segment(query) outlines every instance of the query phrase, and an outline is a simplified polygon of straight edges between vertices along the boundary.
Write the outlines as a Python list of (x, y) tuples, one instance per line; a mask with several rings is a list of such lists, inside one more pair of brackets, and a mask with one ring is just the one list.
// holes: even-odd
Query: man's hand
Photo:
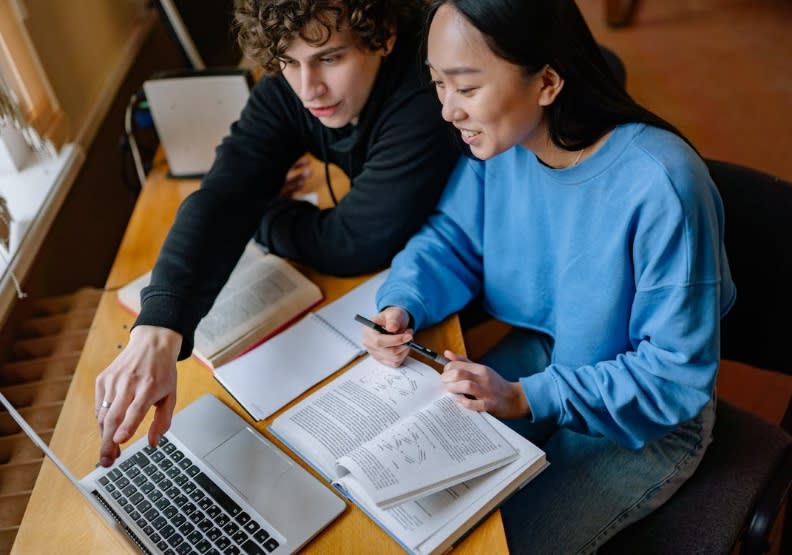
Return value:
[(310, 161), (307, 155), (298, 159), (290, 169), (287, 174), (285, 182), (280, 191), (279, 196), (288, 198), (300, 191), (306, 184), (306, 179), (312, 175), (310, 167)]
[(106, 467), (111, 465), (120, 454), (120, 445), (132, 437), (151, 406), (157, 407), (148, 435), (149, 445), (155, 446), (161, 436), (169, 429), (176, 401), (176, 363), (181, 345), (182, 335), (169, 329), (153, 326), (137, 326), (131, 331), (129, 344), (97, 378), (95, 391), (96, 417), (100, 427), (102, 442), (100, 450), (100, 464)]
[(400, 366), (409, 353), (409, 347), (405, 344), (413, 338), (412, 330), (407, 329), (410, 319), (409, 315), (403, 308), (393, 306), (387, 308), (370, 319), (395, 335), (386, 335), (369, 328), (363, 328), (363, 344), (374, 359), (389, 366), (396, 367)]
[(511, 419), (516, 418), (526, 418), (531, 416), (531, 411), (523, 389), (520, 383), (507, 381), (491, 368), (481, 364), (473, 363), (465, 357), (447, 350), (443, 354), (452, 361), (445, 366), (441, 379), (449, 391), (456, 394), (456, 401), (459, 405), (469, 409), (481, 412), (487, 412), (499, 418)]

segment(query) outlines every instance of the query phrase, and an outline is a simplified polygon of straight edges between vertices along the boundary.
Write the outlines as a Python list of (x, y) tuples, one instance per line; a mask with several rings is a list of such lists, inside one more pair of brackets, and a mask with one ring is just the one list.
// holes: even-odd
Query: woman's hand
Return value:
[(481, 412), (487, 412), (499, 418), (511, 419), (531, 417), (531, 412), (524, 391), (520, 383), (507, 381), (491, 368), (481, 364), (473, 363), (465, 357), (447, 350), (443, 354), (452, 361), (446, 365), (440, 379), (446, 386), (449, 392), (456, 394), (456, 401), (459, 405), (469, 409)]
[(177, 378), (176, 363), (181, 345), (182, 336), (176, 332), (166, 328), (140, 325), (131, 331), (129, 344), (97, 378), (95, 389), (96, 417), (101, 430), (100, 464), (106, 467), (111, 465), (120, 454), (120, 445), (132, 437), (151, 406), (157, 407), (148, 433), (149, 445), (154, 446), (170, 426), (176, 400), (176, 384)]
[(412, 330), (408, 329), (410, 318), (408, 313), (402, 308), (393, 306), (385, 309), (370, 319), (393, 334), (386, 335), (369, 328), (363, 328), (363, 344), (371, 355), (378, 361), (389, 366), (396, 367), (400, 366), (409, 353), (409, 347), (405, 344), (413, 338)]

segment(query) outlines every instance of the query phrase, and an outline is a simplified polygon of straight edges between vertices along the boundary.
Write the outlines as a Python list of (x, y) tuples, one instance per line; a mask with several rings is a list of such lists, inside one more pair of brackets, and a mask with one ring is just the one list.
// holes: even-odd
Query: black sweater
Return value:
[[(436, 97), (420, 74), (417, 32), (412, 28), (400, 31), (393, 52), (383, 62), (357, 126), (349, 125), (339, 129), (327, 128), (308, 112), (282, 76), (266, 77), (257, 83), (242, 114), (216, 152), (216, 160), (197, 191), (184, 200), (154, 267), (151, 284), (141, 292), (142, 310), (135, 325), (156, 325), (178, 331), (183, 337), (180, 359), (190, 356), (197, 322), (207, 313), (254, 232), (275, 253), (309, 265), (322, 272), (338, 275), (360, 274), (385, 267), (427, 217), (437, 201), (459, 154), (449, 139)], [(351, 189), (334, 208), (321, 210), (307, 202), (276, 198), (290, 166), (306, 152), (339, 166), (351, 179)]]

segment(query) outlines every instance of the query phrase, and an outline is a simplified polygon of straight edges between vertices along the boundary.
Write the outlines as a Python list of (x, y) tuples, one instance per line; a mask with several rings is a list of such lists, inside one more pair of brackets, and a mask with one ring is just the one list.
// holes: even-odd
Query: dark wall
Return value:
[[(207, 67), (228, 66), (237, 66), (242, 56), (241, 51), (236, 42), (235, 36), (232, 30), (234, 0), (213, 0), (209, 2), (197, 2), (193, 0), (175, 0), (173, 3), (190, 35), (202, 59)], [(190, 67), (185, 54), (182, 59), (184, 64)]]

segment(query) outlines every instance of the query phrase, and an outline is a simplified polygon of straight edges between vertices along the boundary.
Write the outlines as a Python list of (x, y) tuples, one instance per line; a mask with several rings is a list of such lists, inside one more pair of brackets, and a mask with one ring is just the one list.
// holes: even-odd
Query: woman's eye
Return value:
[(463, 96), (467, 96), (471, 94), (477, 88), (473, 87), (469, 87), (471, 88), (461, 88), (457, 89), (457, 92)]

